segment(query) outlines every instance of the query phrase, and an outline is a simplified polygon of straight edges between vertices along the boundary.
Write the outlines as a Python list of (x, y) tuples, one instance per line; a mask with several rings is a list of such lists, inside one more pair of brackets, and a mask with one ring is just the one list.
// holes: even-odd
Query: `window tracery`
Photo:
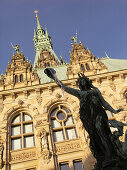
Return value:
[(31, 117), (27, 114), (23, 112), (18, 113), (12, 120), (11, 123), (11, 133), (10, 131), (11, 137), (11, 150), (15, 150), (29, 147), (33, 147), (35, 145), (34, 138), (33, 121)]
[(65, 140), (69, 140), (72, 139), (77, 138), (77, 135), (75, 126), (74, 121), (72, 116), (72, 112), (66, 107), (62, 105), (60, 105), (56, 107), (51, 111), (50, 119), (51, 117), (51, 122), (53, 133), (54, 141), (57, 142)]

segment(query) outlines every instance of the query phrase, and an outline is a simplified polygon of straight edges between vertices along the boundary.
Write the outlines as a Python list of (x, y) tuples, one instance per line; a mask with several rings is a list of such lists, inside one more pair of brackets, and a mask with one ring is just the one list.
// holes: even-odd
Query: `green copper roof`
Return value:
[(110, 72), (120, 70), (127, 69), (127, 60), (119, 59), (104, 58), (101, 58), (101, 60), (105, 65), (107, 68), (109, 73)]
[[(53, 67), (53, 69), (55, 69), (57, 77), (61, 80), (66, 80), (67, 78), (66, 71), (67, 73), (67, 65), (61, 65), (59, 66)], [(48, 77), (44, 72), (44, 69), (38, 69), (37, 71), (38, 75), (40, 78), (40, 82), (41, 84), (51, 82), (53, 82), (53, 80)]]

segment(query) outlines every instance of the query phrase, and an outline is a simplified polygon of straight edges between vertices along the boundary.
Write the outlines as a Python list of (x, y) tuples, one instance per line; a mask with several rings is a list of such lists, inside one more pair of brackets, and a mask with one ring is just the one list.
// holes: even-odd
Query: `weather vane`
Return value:
[(38, 14), (37, 16), (38, 12), (36, 9), (34, 12), (36, 15), (36, 19), (38, 16)]
[(18, 52), (19, 54), (19, 49), (20, 45), (17, 45), (13, 46), (14, 45), (10, 42), (12, 46), (14, 48), (17, 54)]

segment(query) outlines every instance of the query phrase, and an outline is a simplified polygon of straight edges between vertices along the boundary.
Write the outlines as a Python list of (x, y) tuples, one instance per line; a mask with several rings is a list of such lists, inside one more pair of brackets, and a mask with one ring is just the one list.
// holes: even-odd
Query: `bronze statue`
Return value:
[[(96, 158), (97, 162), (95, 165), (95, 170), (113, 170), (114, 166), (116, 170), (119, 168), (123, 168), (127, 167), (127, 156), (123, 148), (127, 148), (123, 145), (122, 145), (118, 138), (114, 140), (114, 136), (116, 136), (111, 133), (110, 127), (116, 127), (117, 129), (118, 123), (119, 122), (114, 122), (110, 121), (110, 123), (109, 123), (107, 115), (105, 111), (105, 110), (109, 110), (111, 112), (116, 114), (123, 110), (122, 108), (121, 108), (117, 110), (113, 109), (111, 105), (106, 101), (105, 101), (98, 88), (97, 88), (93, 85), (91, 80), (90, 80), (83, 74), (78, 74), (79, 77), (77, 83), (79, 87), (79, 89), (70, 88), (65, 85), (57, 78), (55, 70), (51, 68), (46, 68), (44, 72), (58, 84), (58, 86), (68, 93), (75, 96), (79, 99), (80, 103), (80, 111), (79, 109), (80, 118), (86, 131), (88, 132), (90, 139), (90, 144), (89, 144), (91, 151), (95, 158)], [(121, 136), (122, 133), (119, 134), (119, 129), (118, 132), (117, 136)], [(123, 165), (121, 165), (121, 160), (123, 163)]]

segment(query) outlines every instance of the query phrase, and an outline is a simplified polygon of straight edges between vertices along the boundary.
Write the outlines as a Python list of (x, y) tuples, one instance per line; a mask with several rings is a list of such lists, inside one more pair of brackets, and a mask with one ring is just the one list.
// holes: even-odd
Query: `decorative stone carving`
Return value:
[(25, 103), (21, 100), (19, 100), (18, 103), (19, 106), (21, 106)]
[(112, 82), (110, 85), (110, 88), (114, 91), (116, 91), (116, 87)]
[(68, 152), (76, 151), (81, 149), (81, 145), (79, 141), (75, 142), (69, 143), (62, 143), (62, 145), (58, 146), (56, 146), (56, 150), (57, 154), (70, 153)]
[(21, 162), (29, 160), (36, 159), (36, 151), (32, 150), (32, 151), (18, 152), (11, 153), (11, 161), (14, 162)]
[[(16, 94), (14, 93), (10, 94), (12, 95), (12, 100), (15, 100), (16, 96)], [(13, 88), (13, 87), (12, 86), (12, 88)]]
[(56, 98), (60, 99), (62, 96), (61, 94), (57, 93), (56, 96)]
[(41, 96), (37, 96), (37, 98), (36, 98), (39, 105), (43, 104), (42, 103), (42, 97)]
[(34, 111), (37, 116), (39, 113), (38, 109), (35, 107), (34, 106), (33, 111)]
[(47, 131), (43, 128), (38, 132), (38, 135), (36, 135), (40, 138), (41, 152), (45, 149), (46, 150), (48, 150), (48, 135)]
[(43, 151), (43, 159), (48, 161), (49, 163), (50, 153), (47, 149), (47, 151)]

